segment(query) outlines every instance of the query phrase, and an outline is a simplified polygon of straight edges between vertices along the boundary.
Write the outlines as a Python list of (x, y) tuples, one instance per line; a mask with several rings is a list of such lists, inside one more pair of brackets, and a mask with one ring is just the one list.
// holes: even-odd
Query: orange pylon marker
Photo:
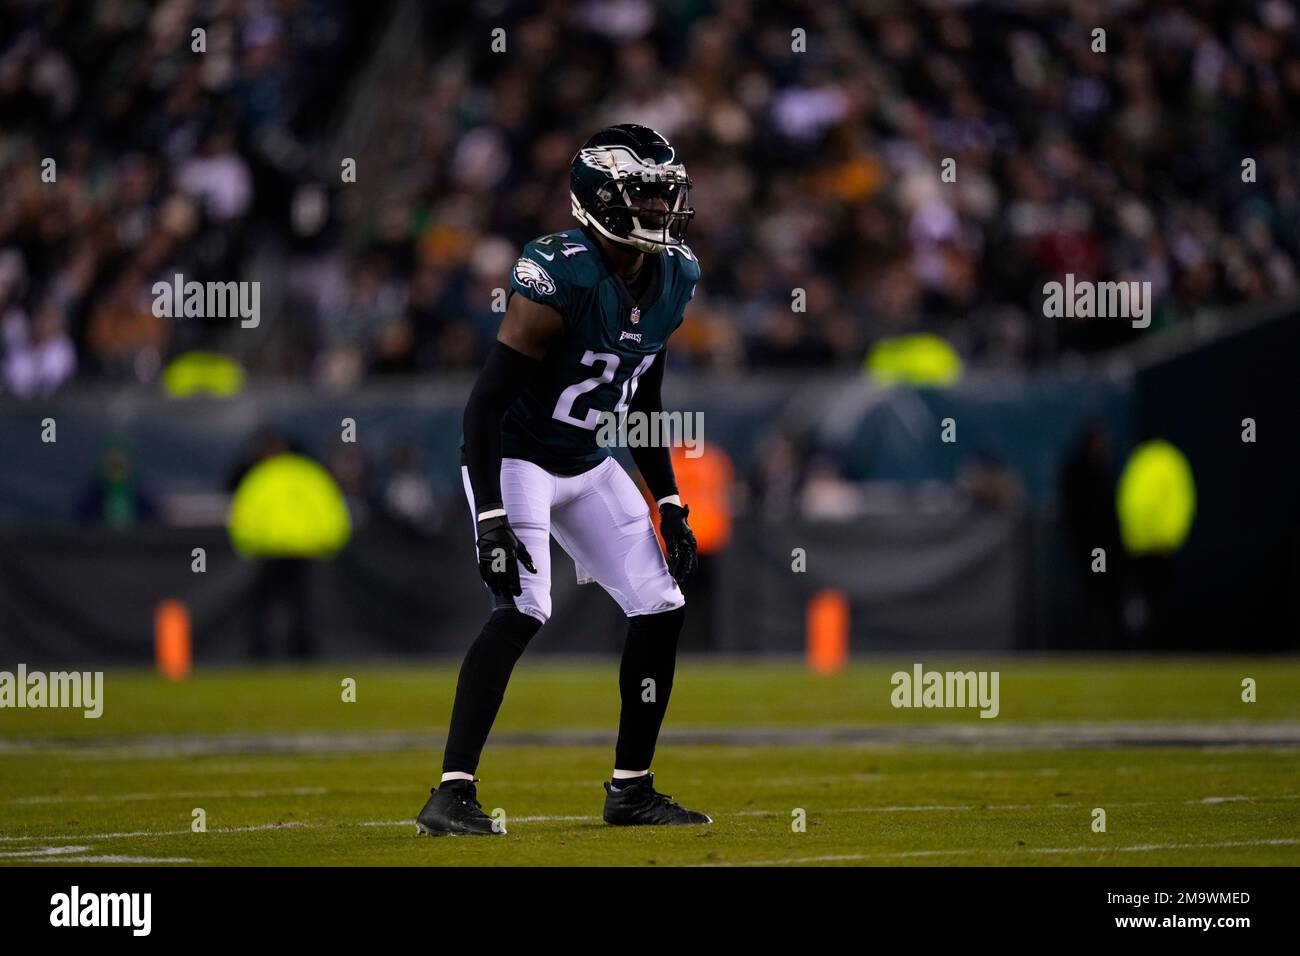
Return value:
[(189, 610), (184, 602), (174, 599), (165, 599), (158, 604), (155, 611), (155, 658), (158, 671), (169, 680), (182, 680), (190, 675), (192, 668), (192, 648)]
[(848, 658), (849, 638), (849, 605), (843, 593), (833, 589), (826, 589), (816, 593), (808, 603), (806, 611), (807, 646), (806, 651), (807, 666), (815, 675), (828, 676), (837, 673), (845, 667)]

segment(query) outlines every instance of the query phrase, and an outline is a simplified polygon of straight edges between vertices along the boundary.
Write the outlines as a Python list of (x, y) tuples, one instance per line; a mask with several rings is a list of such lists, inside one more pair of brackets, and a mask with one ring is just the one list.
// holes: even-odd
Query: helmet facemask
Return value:
[(655, 253), (664, 248), (684, 244), (687, 227), (694, 214), (689, 202), (689, 192), (692, 182), (681, 163), (646, 163), (625, 147), (607, 147), (585, 148), (578, 154), (581, 161), (605, 174), (607, 180), (594, 191), (595, 202), (585, 208), (576, 195), (572, 196), (574, 216), (585, 225), (589, 225), (611, 240), (633, 246), (643, 252)]
[(634, 181), (620, 184), (623, 202), (621, 209), (629, 216), (631, 227), (628, 233), (628, 240), (643, 251), (655, 252), (667, 246), (682, 244), (694, 211), (689, 205), (690, 180), (683, 171), (680, 180), (646, 182)]

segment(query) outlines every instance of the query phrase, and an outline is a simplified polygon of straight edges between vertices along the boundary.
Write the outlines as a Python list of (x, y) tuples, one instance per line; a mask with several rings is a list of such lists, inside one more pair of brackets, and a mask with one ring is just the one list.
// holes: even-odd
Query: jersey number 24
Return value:
[[(587, 350), (581, 358), (582, 365), (594, 368), (599, 363), (603, 366), (599, 374), (566, 387), (558, 398), (552, 418), (570, 425), (588, 430), (595, 430), (599, 422), (599, 412), (594, 408), (589, 408), (580, 419), (574, 412), (574, 404), (585, 394), (613, 381), (620, 363), (620, 356), (616, 354)], [(653, 363), (657, 353), (652, 353), (644, 357), (622, 387), (619, 400), (613, 411), (617, 414), (623, 413), (634, 396), (639, 378)]]

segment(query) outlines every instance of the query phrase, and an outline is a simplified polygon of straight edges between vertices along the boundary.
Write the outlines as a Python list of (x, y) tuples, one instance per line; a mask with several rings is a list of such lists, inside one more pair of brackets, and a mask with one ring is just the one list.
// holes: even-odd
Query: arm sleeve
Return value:
[[(634, 462), (656, 502), (678, 493), (671, 457), (671, 450), (667, 447), (632, 447), (630, 452)], [(666, 350), (661, 350), (656, 359), (641, 378), (630, 406), (630, 410), (650, 413), (662, 411), (661, 389), (666, 361)]]
[(477, 513), (501, 507), (500, 475), (502, 452), (501, 425), (503, 416), (534, 375), (540, 363), (500, 342), (495, 342), (472, 390), (464, 412), (463, 425), (465, 458)]

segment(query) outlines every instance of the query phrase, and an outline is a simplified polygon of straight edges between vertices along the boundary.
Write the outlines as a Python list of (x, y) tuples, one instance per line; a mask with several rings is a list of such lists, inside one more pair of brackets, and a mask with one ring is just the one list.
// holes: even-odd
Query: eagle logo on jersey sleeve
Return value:
[(514, 269), (514, 277), (521, 285), (531, 288), (544, 295), (551, 295), (555, 293), (556, 288), (554, 280), (541, 265), (527, 258), (520, 258)]

